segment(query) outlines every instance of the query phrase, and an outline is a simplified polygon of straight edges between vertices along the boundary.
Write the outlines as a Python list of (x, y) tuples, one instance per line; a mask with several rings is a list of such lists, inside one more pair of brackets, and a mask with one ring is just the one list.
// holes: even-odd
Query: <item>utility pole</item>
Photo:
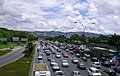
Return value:
[[(89, 23), (85, 24), (81, 23), (81, 24), (83, 28), (83, 35), (82, 33), (83, 41), (83, 52), (85, 49), (85, 45), (86, 41), (85, 37), (86, 39), (85, 33), (87, 26), (87, 25), (92, 24), (96, 24), (94, 23)], [(79, 22), (74, 22), (75, 24)]]

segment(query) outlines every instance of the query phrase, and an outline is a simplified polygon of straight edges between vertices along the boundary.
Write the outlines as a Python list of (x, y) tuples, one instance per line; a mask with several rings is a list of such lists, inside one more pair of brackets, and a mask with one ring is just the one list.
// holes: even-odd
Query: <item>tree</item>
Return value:
[(30, 56), (34, 48), (33, 44), (31, 43), (33, 42), (29, 42), (25, 51), (24, 52), (25, 56), (28, 57)]
[(117, 50), (120, 50), (120, 36), (115, 34), (111, 36), (108, 41), (109, 45), (115, 46)]
[(70, 36), (70, 39), (73, 40), (78, 40), (79, 38), (78, 34), (74, 34)]

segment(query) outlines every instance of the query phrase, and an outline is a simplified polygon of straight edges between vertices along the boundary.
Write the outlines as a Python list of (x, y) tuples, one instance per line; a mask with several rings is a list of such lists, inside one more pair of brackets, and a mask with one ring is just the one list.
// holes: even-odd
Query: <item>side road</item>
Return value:
[[(0, 67), (1, 67), (8, 64), (13, 62), (23, 57), (24, 56), (23, 53), (24, 49), (25, 51), (25, 47), (18, 46), (13, 49), (12, 50), (12, 51), (0, 57)], [(7, 47), (7, 49), (8, 49), (8, 48)]]

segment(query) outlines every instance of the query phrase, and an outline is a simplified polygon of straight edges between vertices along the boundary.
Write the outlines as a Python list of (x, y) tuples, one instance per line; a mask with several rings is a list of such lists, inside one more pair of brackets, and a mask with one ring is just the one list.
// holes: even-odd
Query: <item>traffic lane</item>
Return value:
[(0, 67), (1, 67), (15, 61), (19, 59), (24, 56), (23, 53), (23, 51), (26, 49), (24, 48), (20, 48), (18, 49), (14, 52), (0, 59)]
[[(74, 55), (72, 55), (68, 52), (65, 53), (69, 53), (68, 54), (71, 58), (76, 57), (79, 61), (80, 62), (84, 63), (87, 67), (87, 68), (91, 66), (92, 66), (92, 61), (91, 63), (90, 59), (86, 59), (89, 61), (86, 62), (84, 61), (80, 58), (78, 58)], [(107, 73), (103, 72), (105, 68), (105, 67), (102, 66), (99, 70), (100, 70), (100, 71), (103, 75), (104, 76), (109, 76)]]
[[(87, 67), (91, 67), (92, 65), (92, 61), (89, 60), (91, 59), (87, 59), (87, 62), (84, 61), (80, 58), (78, 58), (80, 62), (83, 62)], [(102, 67), (98, 70), (102, 73), (103, 76), (110, 76), (108, 74), (104, 72), (104, 71), (106, 67), (100, 66)]]
[(24, 47), (18, 46), (13, 49), (12, 50), (12, 51), (0, 57), (0, 60), (7, 58), (13, 54), (15, 53), (22, 48), (26, 48)]
[[(71, 57), (67, 58), (67, 60), (70, 64), (70, 69), (72, 69), (72, 71), (80, 71), (80, 73), (84, 76), (88, 76), (87, 70), (82, 70), (78, 68), (77, 69), (77, 64), (72, 63), (72, 59), (70, 58)], [(73, 70), (73, 68), (74, 68), (74, 69)]]
[[(60, 58), (56, 58), (55, 55), (51, 54), (51, 58), (55, 60), (58, 64), (60, 68), (60, 70), (64, 72), (66, 76), (71, 76), (71, 72), (70, 74), (71, 70), (68, 68), (70, 67), (62, 67), (61, 63), (62, 65), (62, 59)], [(50, 72), (51, 70), (51, 75), (54, 76), (55, 76), (55, 71), (53, 71), (52, 67), (50, 65), (50, 61), (47, 61), (47, 55), (46, 58), (46, 62), (48, 65)]]
[[(87, 70), (81, 70), (77, 68), (77, 64), (72, 63), (72, 58), (74, 58), (74, 56), (71, 57), (68, 53), (69, 57), (68, 58), (65, 58), (63, 57), (62, 52), (59, 52), (61, 54), (61, 61), (64, 59), (68, 61), (70, 65), (69, 68), (65, 69), (65, 74), (67, 69), (68, 71), (66, 76), (71, 75), (72, 72), (74, 71), (80, 71), (80, 72), (83, 76), (88, 76)], [(62, 49), (61, 51), (63, 51)], [(59, 63), (60, 63), (60, 60)], [(62, 62), (61, 63), (62, 64)], [(64, 68), (64, 67), (63, 67)], [(63, 69), (64, 70), (64, 69)]]
[[(54, 60), (59, 64), (60, 70), (62, 70), (65, 74), (67, 76), (71, 76), (71, 73), (74, 71), (80, 71), (80, 73), (84, 76), (88, 76), (87, 72), (86, 74), (87, 70), (81, 70), (77, 68), (77, 64), (72, 63), (72, 62), (71, 58), (64, 58), (61, 54), (61, 58), (56, 58), (55, 55), (51, 55), (52, 59), (56, 59)], [(64, 67), (60, 64), (62, 64), (62, 60), (67, 60), (70, 65), (69, 67)], [(49, 62), (48, 64), (50, 64)]]

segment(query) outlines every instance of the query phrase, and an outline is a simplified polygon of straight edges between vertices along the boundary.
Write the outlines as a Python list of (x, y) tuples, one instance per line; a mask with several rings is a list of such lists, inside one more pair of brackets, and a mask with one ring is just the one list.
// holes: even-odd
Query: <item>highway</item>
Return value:
[(14, 47), (16, 48), (12, 49), (12, 51), (5, 55), (0, 57), (0, 67), (1, 67), (8, 64), (13, 62), (23, 57), (24, 56), (23, 53), (24, 49), (25, 51), (25, 47), (17, 46), (19, 47)]
[[(64, 58), (62, 54), (60, 53), (62, 52), (58, 52), (61, 54), (61, 58), (57, 58), (54, 56), (56, 55), (51, 53), (50, 57), (56, 61), (59, 65), (61, 71), (62, 70), (65, 74), (67, 76), (71, 76), (71, 73), (74, 71), (80, 71), (81, 75), (86, 76), (88, 76), (87, 70), (82, 70), (78, 69), (76, 64), (72, 63), (72, 56), (71, 58), (70, 54), (68, 58)], [(44, 61), (48, 64), (49, 69), (51, 73), (51, 76), (55, 76), (55, 71), (53, 71), (52, 67), (50, 65), (50, 61), (47, 60), (47, 58), (46, 54), (45, 54), (43, 49), (41, 48), (42, 53), (43, 52), (44, 59), (43, 57)], [(69, 67), (64, 67), (60, 64), (62, 64), (62, 60), (64, 59), (67, 60), (69, 63), (70, 64)], [(37, 54), (34, 55), (36, 55), (35, 59), (35, 63), (38, 63)], [(54, 48), (54, 50), (55, 50), (55, 49)], [(57, 50), (56, 51), (57, 53)]]
[[(65, 74), (65, 76), (71, 76), (72, 72), (75, 71), (80, 71), (81, 75), (84, 76), (88, 76), (88, 72), (86, 68), (86, 70), (79, 70), (81, 69), (77, 68), (77, 64), (72, 63), (72, 58), (76, 57), (79, 61), (80, 62), (84, 63), (86, 66), (87, 69), (88, 67), (92, 66), (92, 63), (89, 58), (87, 60), (89, 61), (86, 62), (82, 60), (80, 59), (82, 58), (77, 58), (76, 56), (72, 55), (68, 52), (65, 52), (70, 56), (68, 58), (64, 58), (62, 54), (62, 53), (63, 52), (59, 52), (55, 49), (54, 49), (56, 53), (60, 53), (61, 54), (61, 58), (57, 58), (56, 59), (55, 54), (50, 53), (51, 60), (52, 59), (54, 59), (58, 64), (60, 68), (60, 70), (64, 72)], [(43, 48), (41, 45), (40, 51), (42, 51), (43, 55), (43, 61), (46, 62), (51, 73), (51, 76), (55, 76), (55, 71), (53, 71), (52, 67), (50, 65), (50, 61), (47, 60), (47, 56), (43, 49)], [(101, 67), (100, 69), (99, 69), (102, 75), (103, 76), (109, 76), (109, 75), (102, 71), (105, 70), (106, 67), (102, 66)], [(67, 60), (70, 65), (68, 66), (70, 67), (64, 67), (60, 64), (62, 64), (62, 60)], [(39, 52), (37, 52), (37, 48), (35, 54), (35, 59), (34, 64), (37, 63), (38, 63), (38, 58), (37, 57)], [(63, 50), (59, 48), (61, 51), (64, 51)], [(49, 45), (49, 47), (53, 47), (51, 46)], [(120, 75), (115, 75), (118, 76)]]

